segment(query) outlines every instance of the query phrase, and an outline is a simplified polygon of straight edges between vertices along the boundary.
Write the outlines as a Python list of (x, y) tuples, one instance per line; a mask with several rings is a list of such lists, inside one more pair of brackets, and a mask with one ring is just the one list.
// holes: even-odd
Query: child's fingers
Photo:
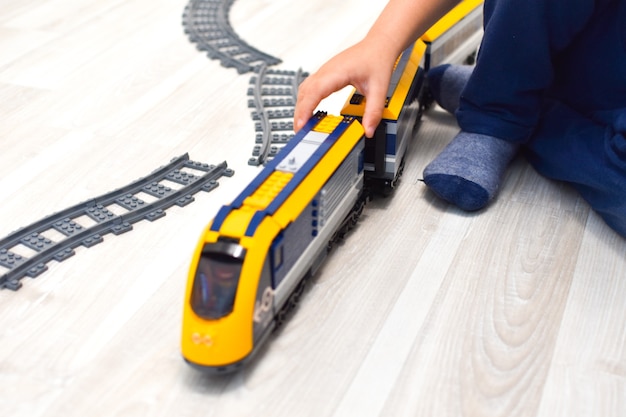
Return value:
[(298, 97), (295, 108), (294, 113), (294, 130), (297, 132), (305, 125), (307, 120), (311, 117), (312, 112), (317, 105), (311, 95), (304, 93), (304, 85), (301, 85), (299, 90)]
[(294, 130), (297, 132), (306, 124), (311, 117), (314, 111), (322, 100), (345, 86), (342, 82), (332, 78), (314, 74), (306, 79), (299, 88), (297, 101), (294, 112)]
[(363, 126), (365, 130), (365, 135), (369, 138), (373, 137), (376, 129), (381, 120), (385, 104), (386, 96), (386, 90), (381, 87), (372, 86), (369, 93), (366, 98), (365, 109), (363, 117)]
[(299, 88), (297, 101), (294, 112), (294, 130), (297, 132), (305, 125), (310, 118), (313, 112), (323, 98), (324, 98), (323, 93), (319, 88), (312, 84), (316, 84), (310, 77), (302, 83)]

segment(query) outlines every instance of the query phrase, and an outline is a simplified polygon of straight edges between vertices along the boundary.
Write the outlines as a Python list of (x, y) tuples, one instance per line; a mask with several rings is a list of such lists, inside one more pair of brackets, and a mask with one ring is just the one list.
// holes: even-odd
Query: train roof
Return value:
[(483, 4), (483, 0), (463, 0), (429, 29), (420, 39), (427, 43), (431, 43), (451, 29), (471, 12)]
[[(404, 105), (412, 90), (412, 86), (418, 73), (423, 58), (426, 50), (426, 45), (419, 39), (401, 55), (396, 62), (388, 90), (385, 106), (383, 111), (382, 118), (386, 120), (397, 120)], [(355, 89), (342, 109), (341, 114), (362, 118), (364, 114), (366, 99)]]
[[(210, 229), (228, 237), (237, 238), (253, 236), (257, 228), (266, 217), (272, 216), (282, 227), (286, 227), (314, 196), (322, 185), (332, 174), (327, 167), (313, 172), (319, 166), (321, 161), (331, 157), (330, 152), (344, 135), (349, 135), (351, 139), (341, 144), (329, 167), (340, 164), (346, 155), (363, 136), (363, 128), (354, 117), (328, 115), (320, 111), (311, 118), (304, 128), (300, 130), (280, 152), (239, 195), (232, 203), (221, 208), (214, 219)], [(313, 181), (320, 186), (312, 185)], [(290, 205), (287, 209), (283, 209), (286, 205)]]

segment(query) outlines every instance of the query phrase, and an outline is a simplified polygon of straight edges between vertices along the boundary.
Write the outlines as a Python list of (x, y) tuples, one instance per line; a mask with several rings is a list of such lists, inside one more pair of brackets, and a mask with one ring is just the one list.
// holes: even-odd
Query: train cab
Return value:
[(353, 118), (318, 113), (257, 176), (232, 203), (222, 207), (203, 232), (193, 257), (189, 271), (183, 312), (182, 349), (183, 357), (191, 366), (213, 373), (222, 373), (237, 370), (255, 355), (278, 323), (282, 312), (291, 305), (304, 279), (310, 275), (327, 252), (329, 241), (359, 200), (363, 192), (363, 127)]

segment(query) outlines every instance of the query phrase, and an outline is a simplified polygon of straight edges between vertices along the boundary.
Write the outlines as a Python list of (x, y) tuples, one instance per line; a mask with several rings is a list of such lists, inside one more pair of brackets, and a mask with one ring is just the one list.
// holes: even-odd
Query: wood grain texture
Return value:
[[(26, 279), (20, 292), (0, 291), (0, 416), (360, 416), (623, 416), (626, 405), (626, 242), (610, 230), (568, 186), (543, 179), (520, 158), (512, 165), (499, 198), (486, 210), (468, 215), (441, 202), (420, 183), (422, 169), (458, 131), (453, 118), (436, 107), (427, 112), (408, 156), (403, 180), (393, 196), (369, 203), (356, 229), (332, 252), (304, 296), (296, 313), (272, 339), (255, 362), (239, 374), (214, 379), (187, 367), (178, 353), (182, 305), (188, 263), (201, 229), (222, 204), (230, 202), (258, 171), (247, 165), (254, 141), (254, 127), (247, 104), (248, 77), (224, 68), (199, 51), (186, 39), (181, 23), (185, 0), (4, 0), (0, 6), (0, 236), (64, 208), (125, 185), (186, 152), (195, 160), (217, 164), (225, 159), (237, 173), (210, 193), (198, 194), (193, 205), (169, 209), (166, 217), (153, 223), (139, 222), (129, 234), (105, 237), (104, 242), (56, 265), (35, 280)], [(283, 60), (280, 69), (311, 71), (365, 34), (385, 2), (370, 0), (292, 2), (285, 0), (237, 0), (230, 14), (234, 29), (250, 44)], [(345, 94), (326, 99), (322, 108), (336, 113)]]

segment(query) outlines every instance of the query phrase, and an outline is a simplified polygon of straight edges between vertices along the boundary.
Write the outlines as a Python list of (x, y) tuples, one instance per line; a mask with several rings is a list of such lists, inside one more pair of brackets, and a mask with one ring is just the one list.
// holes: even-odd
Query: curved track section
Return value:
[(279, 64), (281, 60), (257, 50), (238, 37), (231, 27), (229, 20), (229, 11), (235, 0), (190, 0), (183, 13), (183, 25), (190, 40), (197, 45), (198, 49), (207, 52), (210, 58), (220, 60), (223, 66), (236, 69), (239, 74), (254, 71), (262, 64), (269, 66)]
[(249, 98), (248, 107), (253, 108), (252, 117), (255, 123), (256, 138), (252, 156), (249, 160), (249, 165), (262, 165), (272, 159), (277, 153), (294, 136), (293, 125), (293, 119), (299, 84), (309, 75), (301, 70), (296, 71), (276, 70), (269, 69), (264, 65), (259, 68), (256, 75), (251, 78), (248, 93)]
[(235, 172), (227, 168), (226, 161), (217, 166), (191, 161), (186, 153), (150, 174), (124, 187), (56, 213), (19, 230), (0, 240), (0, 288), (18, 290), (22, 285), (20, 281), (25, 276), (36, 277), (47, 269), (47, 263), (53, 260), (60, 262), (75, 254), (73, 248), (80, 246), (91, 247), (103, 241), (103, 235), (110, 233), (117, 235), (124, 233), (132, 229), (132, 224), (144, 219), (152, 221), (165, 216), (165, 210), (174, 205), (185, 206), (194, 200), (193, 195), (199, 191), (210, 191), (219, 185), (216, 181), (223, 176), (232, 176)]

